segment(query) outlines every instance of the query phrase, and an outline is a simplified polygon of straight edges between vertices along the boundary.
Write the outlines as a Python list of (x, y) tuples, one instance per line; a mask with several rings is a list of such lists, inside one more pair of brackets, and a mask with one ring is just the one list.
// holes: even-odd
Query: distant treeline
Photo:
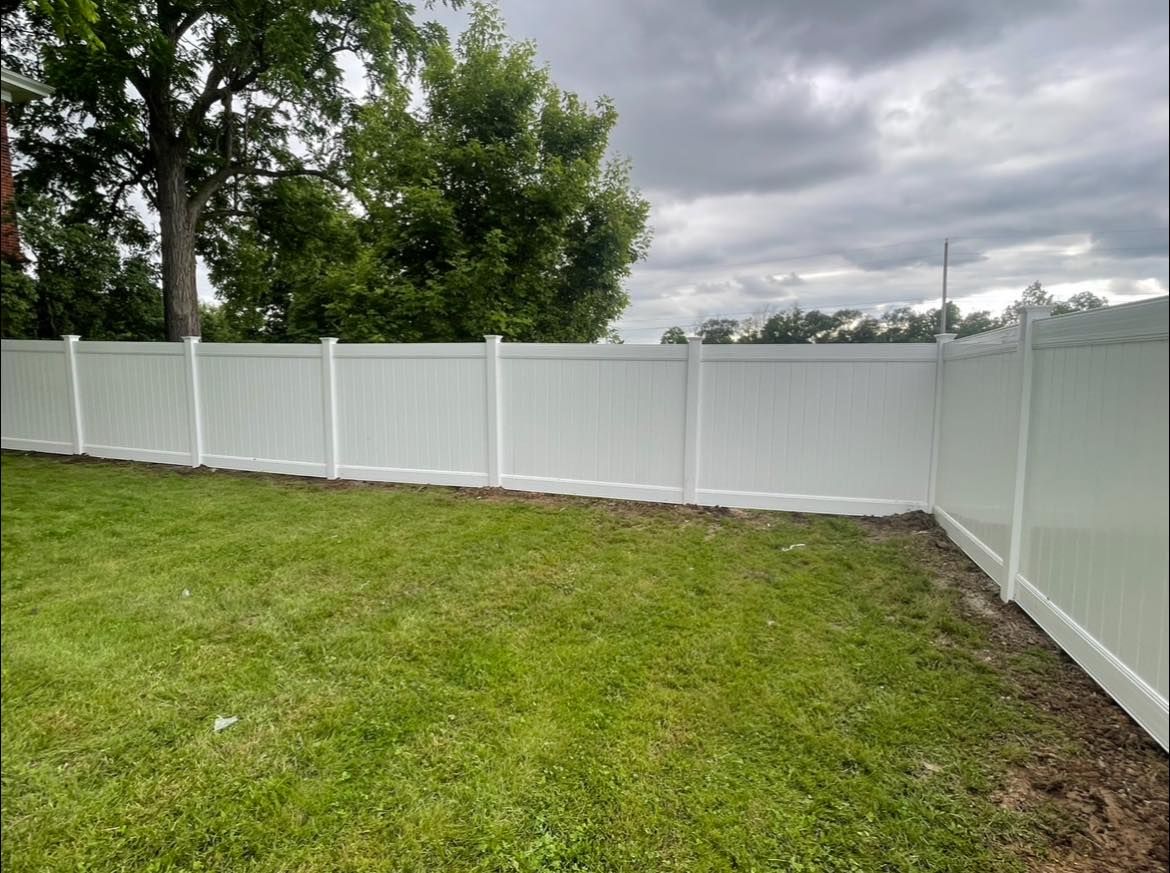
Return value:
[[(815, 309), (803, 310), (795, 306), (790, 309), (740, 320), (729, 318), (710, 318), (695, 326), (691, 335), (701, 337), (704, 343), (752, 343), (773, 344), (806, 343), (931, 342), (939, 331), (939, 308), (920, 312), (908, 307), (898, 307), (875, 317), (854, 309), (843, 309), (830, 313)], [(947, 331), (962, 337), (1006, 326), (1017, 322), (1020, 308), (1031, 305), (1052, 305), (1054, 314), (1100, 308), (1107, 304), (1105, 298), (1086, 292), (1080, 292), (1063, 301), (1058, 301), (1037, 281), (1028, 286), (1019, 298), (998, 316), (986, 311), (973, 311), (966, 314), (953, 302), (947, 304)], [(663, 344), (686, 343), (688, 334), (683, 328), (675, 326), (667, 330), (660, 339)]]

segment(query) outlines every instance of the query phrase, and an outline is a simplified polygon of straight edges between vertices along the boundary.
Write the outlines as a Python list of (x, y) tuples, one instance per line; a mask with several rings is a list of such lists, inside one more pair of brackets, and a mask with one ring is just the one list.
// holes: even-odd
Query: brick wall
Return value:
[(0, 259), (5, 261), (19, 263), (25, 260), (21, 251), (16, 222), (13, 182), (7, 120), (7, 104), (0, 102)]

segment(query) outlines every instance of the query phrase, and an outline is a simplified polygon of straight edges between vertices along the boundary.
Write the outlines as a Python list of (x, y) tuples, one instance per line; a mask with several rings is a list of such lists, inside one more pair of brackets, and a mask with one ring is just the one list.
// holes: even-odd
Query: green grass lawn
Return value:
[[(1040, 841), (1038, 821), (993, 803), (994, 789), (1022, 748), (1060, 729), (1038, 710), (1006, 693), (1005, 680), (980, 658), (986, 631), (960, 617), (952, 592), (934, 585), (898, 536), (876, 538), (847, 518), (738, 514), (462, 493), (446, 490), (352, 486), (4, 455), (3, 468), (3, 867), (10, 871), (260, 870), (265, 871), (761, 870), (834, 871), (1022, 869), (1013, 848)], [(241, 720), (219, 735), (211, 727), (219, 714)]]

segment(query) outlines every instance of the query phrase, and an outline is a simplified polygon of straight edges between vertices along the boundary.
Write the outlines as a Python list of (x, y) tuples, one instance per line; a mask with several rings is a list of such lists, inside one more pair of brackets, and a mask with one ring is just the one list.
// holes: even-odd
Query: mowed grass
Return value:
[[(376, 871), (701, 870), (884, 871), (1019, 869), (1012, 846), (1037, 843), (1037, 822), (990, 799), (1012, 756), (1054, 725), (1006, 692), (1004, 682), (980, 657), (984, 632), (958, 617), (952, 598), (912, 562), (899, 538), (875, 539), (850, 520), (652, 508), (318, 483), (4, 455), (3, 471), (3, 867), (9, 871), (87, 870)], [(211, 727), (219, 714), (241, 720), (219, 735)]]

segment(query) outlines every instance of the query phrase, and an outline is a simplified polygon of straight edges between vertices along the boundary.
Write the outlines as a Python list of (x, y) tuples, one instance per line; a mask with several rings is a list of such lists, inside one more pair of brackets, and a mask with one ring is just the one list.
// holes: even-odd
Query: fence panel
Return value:
[(990, 577), (1000, 581), (1009, 546), (1020, 392), (1018, 329), (994, 333), (994, 336), (958, 340), (944, 346), (944, 368), (935, 512), (941, 524)]
[(481, 344), (371, 345), (338, 345), (336, 350), (339, 475), (346, 478), (470, 486), (487, 485), (487, 471), (485, 346)]
[(84, 452), (97, 457), (179, 464), (189, 462), (191, 452), (185, 364), (182, 345), (167, 343), (88, 342), (77, 344), (77, 371), (79, 402), (84, 423)]
[(203, 429), (203, 462), (211, 467), (316, 476), (326, 476), (321, 350), (319, 345), (208, 344), (198, 346), (200, 401)]
[(1168, 706), (1170, 521), (1168, 475), (1168, 298), (1032, 321), (1030, 366), (1025, 369), (1021, 331), (1002, 330), (950, 343), (944, 348), (942, 417), (938, 437), (938, 467), (934, 513), (951, 537), (1072, 657), (1165, 748), (1170, 740)]
[(1168, 301), (1162, 300), (1040, 321), (1035, 327), (1033, 391), (1022, 529), (1022, 547), (1016, 597), (1021, 606), (1138, 720), (1166, 746), (1170, 607), (1168, 565), (1170, 561), (1170, 489), (1168, 485)]
[(73, 452), (73, 445), (69, 389), (67, 380), (65, 351), (61, 341), (22, 341), (4, 340), (0, 345), (0, 419), (3, 423), (3, 448), (68, 454)]
[(929, 479), (936, 350), (934, 344), (873, 345), (703, 346), (699, 479), (698, 499), (701, 504), (857, 514), (885, 514), (923, 508)]
[(687, 347), (683, 346), (624, 346), (529, 344), (503, 344), (501, 350), (502, 486), (517, 489), (679, 503), (682, 497)]

